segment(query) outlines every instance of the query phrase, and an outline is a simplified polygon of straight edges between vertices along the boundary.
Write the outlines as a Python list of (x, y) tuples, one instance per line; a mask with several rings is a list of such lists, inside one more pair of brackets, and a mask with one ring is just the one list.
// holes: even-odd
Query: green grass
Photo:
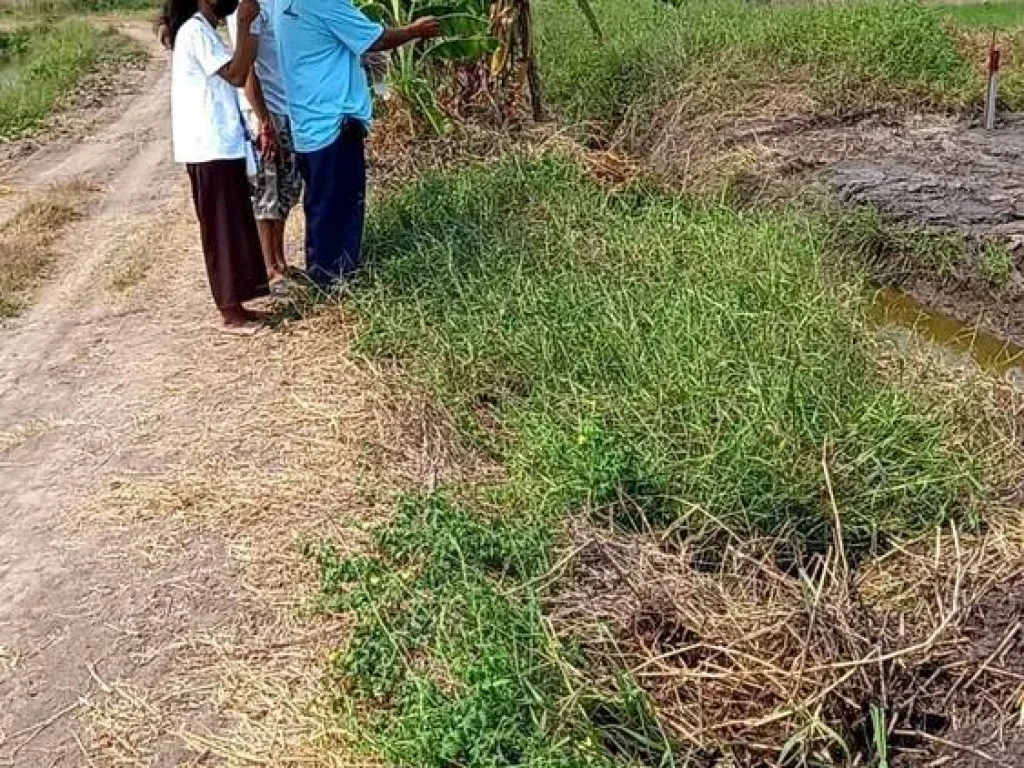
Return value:
[(17, 18), (29, 19), (42, 17), (49, 18), (61, 18), (69, 15), (123, 13), (155, 12), (161, 6), (157, 0), (0, 0), (0, 17), (5, 15)]
[(946, 449), (940, 422), (921, 413), (919, 405), (878, 380), (862, 344), (863, 302), (857, 282), (832, 284), (821, 279), (827, 232), (813, 221), (788, 213), (740, 213), (726, 206), (681, 200), (642, 189), (613, 196), (556, 160), (533, 166), (513, 160), (496, 169), (478, 169), (424, 183), (378, 210), (368, 235), (376, 276), (352, 300), (366, 323), (361, 343), (368, 352), (410, 359), (415, 372), (469, 422), (481, 408), (494, 410), (503, 428), (490, 447), (509, 462), (517, 486), (534, 504), (555, 510), (615, 504), (629, 488), (655, 522), (671, 522), (679, 512), (668, 498), (698, 505), (737, 529), (771, 531), (789, 528), (810, 539), (821, 535), (827, 516), (822, 504), (821, 450), (828, 443), (833, 454), (833, 477), (850, 536), (864, 539), (933, 525), (958, 508), (967, 492), (960, 457)]
[(116, 33), (99, 31), (85, 21), (68, 19), (62, 21), (31, 24), (0, 33), (0, 139), (12, 139), (24, 134), (37, 126), (60, 102), (83, 76), (104, 59), (124, 60), (138, 54), (130, 42)]
[(328, 605), (356, 612), (355, 636), (335, 662), (339, 709), (368, 745), (397, 766), (512, 766), (683, 765), (684, 745), (669, 745), (638, 688), (621, 670), (595, 685), (575, 649), (558, 646), (542, 617), (542, 584), (567, 516), (584, 513), (627, 530), (672, 525), (695, 532), (713, 520), (741, 535), (778, 534), (790, 554), (824, 549), (833, 532), (823, 456), (852, 557), (951, 519), (972, 522), (981, 496), (981, 469), (963, 445), (953, 416), (880, 377), (866, 349), (866, 291), (859, 275), (845, 273), (831, 257), (832, 234), (826, 220), (787, 211), (742, 212), (716, 202), (675, 198), (646, 188), (609, 193), (568, 161), (512, 159), (425, 179), (378, 206), (367, 233), (371, 270), (349, 300), (360, 322), (362, 353), (401, 360), (413, 378), (445, 404), (469, 439), (505, 463), (509, 480), (497, 489), (464, 489), (407, 500), (393, 521), (377, 531), (374, 554), (344, 561), (328, 546), (319, 553)]
[(942, 13), (960, 25), (971, 28), (1006, 30), (1024, 27), (1024, 3), (1008, 2), (996, 2), (994, 3), (975, 3), (948, 5), (939, 7)]
[(1007, 244), (1000, 242), (990, 242), (985, 243), (982, 248), (980, 264), (980, 271), (985, 280), (995, 287), (1005, 286), (1008, 282), (1013, 271), (1014, 262), (1012, 252)]
[(628, 0), (594, 0), (606, 37), (601, 44), (592, 39), (571, 0), (542, 0), (538, 5), (539, 51), (546, 92), (553, 103), (571, 118), (617, 123), (630, 112), (644, 116), (673, 99), (694, 115), (747, 112), (757, 102), (770, 102), (793, 91), (810, 98), (812, 112), (829, 113), (875, 108), (880, 101), (958, 109), (977, 97), (977, 78), (944, 25), (942, 12), (910, 1), (783, 6), (745, 3), (734, 0), (686, 2), (676, 9), (665, 3)]

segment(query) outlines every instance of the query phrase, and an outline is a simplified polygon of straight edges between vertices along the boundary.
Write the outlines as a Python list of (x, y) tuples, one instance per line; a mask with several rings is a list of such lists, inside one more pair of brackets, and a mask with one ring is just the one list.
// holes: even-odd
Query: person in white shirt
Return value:
[[(269, 294), (269, 279), (263, 260), (256, 223), (250, 203), (247, 170), (247, 138), (236, 89), (245, 83), (256, 56), (257, 44), (250, 28), (260, 9), (254, 0), (167, 0), (160, 19), (160, 37), (172, 51), (172, 133), (175, 161), (187, 166), (211, 290), (226, 331), (248, 335), (259, 329), (258, 316), (245, 308), (244, 303)], [(216, 31), (216, 26), (237, 9), (238, 39), (233, 56)]]
[[(281, 295), (287, 292), (286, 275), (288, 271), (285, 255), (285, 231), (288, 215), (301, 198), (302, 184), (297, 165), (288, 113), (288, 103), (281, 72), (273, 26), (274, 0), (262, 0), (260, 14), (251, 26), (252, 34), (258, 38), (256, 61), (245, 84), (242, 106), (248, 122), (254, 129), (261, 154), (254, 177), (250, 179), (254, 209), (272, 294)], [(232, 44), (237, 50), (238, 40), (237, 18), (234, 14), (226, 19)]]

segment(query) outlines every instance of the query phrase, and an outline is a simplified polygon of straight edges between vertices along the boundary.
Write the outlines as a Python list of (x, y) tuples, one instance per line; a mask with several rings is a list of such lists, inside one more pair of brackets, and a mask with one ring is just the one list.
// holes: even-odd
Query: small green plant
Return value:
[(1006, 243), (993, 241), (986, 241), (982, 248), (980, 267), (982, 275), (987, 282), (996, 287), (1004, 286), (1009, 280), (1013, 269), (1013, 258), (1011, 250)]
[(967, 261), (971, 249), (964, 236), (956, 231), (926, 228), (889, 220), (873, 208), (864, 207), (837, 213), (834, 218), (832, 238), (836, 249), (844, 255), (853, 256), (871, 268), (874, 274), (887, 277), (921, 273), (949, 277), (955, 274)]
[(884, 710), (876, 704), (872, 704), (870, 710), (871, 714), (872, 732), (875, 755), (877, 759), (877, 768), (889, 768), (888, 733), (887, 720), (886, 715)]
[(606, 766), (580, 702), (571, 700), (571, 688), (560, 667), (565, 660), (541, 618), (540, 607), (528, 581), (544, 572), (551, 531), (537, 519), (510, 521), (463, 509), (442, 496), (407, 497), (394, 520), (376, 532), (376, 556), (340, 560), (329, 544), (318, 553), (325, 599), (332, 610), (354, 610), (357, 620), (350, 648), (336, 659), (334, 672), (343, 696), (337, 701), (345, 722), (359, 725), (358, 734), (364, 744), (397, 766), (538, 766)]

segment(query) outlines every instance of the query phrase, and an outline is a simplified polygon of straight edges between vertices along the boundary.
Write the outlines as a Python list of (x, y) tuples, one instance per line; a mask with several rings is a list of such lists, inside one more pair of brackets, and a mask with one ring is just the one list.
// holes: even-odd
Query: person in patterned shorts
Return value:
[[(252, 32), (258, 39), (257, 57), (244, 88), (243, 113), (251, 131), (256, 136), (260, 155), (255, 176), (250, 178), (252, 201), (272, 295), (281, 296), (287, 292), (288, 267), (285, 257), (285, 229), (288, 216), (302, 196), (302, 182), (297, 165), (288, 110), (288, 102), (280, 67), (273, 24), (275, 0), (263, 0), (259, 17), (252, 25)], [(228, 21), (229, 33), (234, 44), (236, 27), (233, 16)]]

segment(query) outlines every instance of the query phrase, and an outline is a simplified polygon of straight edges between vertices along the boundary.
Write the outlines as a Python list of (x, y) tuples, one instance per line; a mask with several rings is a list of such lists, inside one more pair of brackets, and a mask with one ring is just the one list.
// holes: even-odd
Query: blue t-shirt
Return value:
[(338, 137), (342, 120), (346, 117), (358, 118), (368, 125), (372, 117), (372, 96), (366, 73), (360, 59), (382, 35), (383, 27), (369, 19), (348, 0), (277, 0), (274, 21), (281, 68), (288, 99), (295, 149), (304, 153), (315, 152), (329, 145)]

